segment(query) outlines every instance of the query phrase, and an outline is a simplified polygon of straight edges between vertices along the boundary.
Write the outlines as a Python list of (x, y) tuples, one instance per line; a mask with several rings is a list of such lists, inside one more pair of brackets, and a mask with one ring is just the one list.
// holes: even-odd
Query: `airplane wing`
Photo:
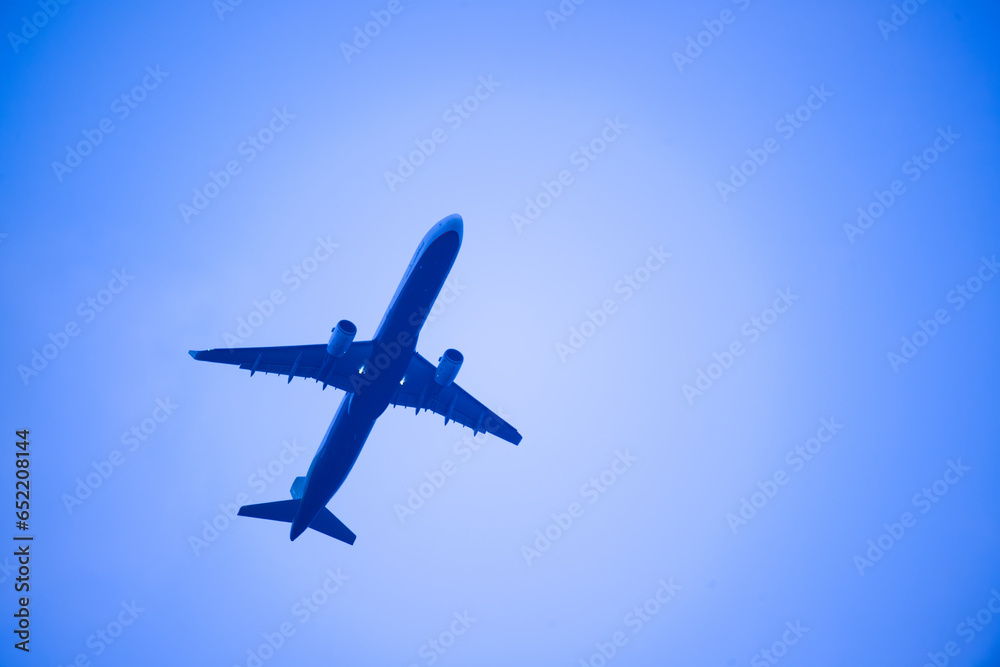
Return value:
[(310, 378), (328, 384), (345, 391), (352, 391), (351, 377), (357, 375), (359, 369), (372, 354), (373, 346), (371, 341), (353, 342), (341, 358), (334, 358), (327, 354), (325, 344), (270, 347), (222, 348), (188, 352), (194, 359), (236, 365), (251, 372), (251, 376), (256, 372), (272, 373), (288, 376), (288, 383), (294, 377)]
[(419, 354), (415, 352), (406, 371), (403, 383), (390, 399), (392, 405), (415, 408), (417, 413), (421, 409), (428, 410), (445, 417), (445, 423), (451, 420), (473, 429), (475, 433), (488, 432), (515, 445), (521, 441), (522, 437), (515, 428), (486, 407), (455, 383), (442, 387), (434, 381), (436, 367)]

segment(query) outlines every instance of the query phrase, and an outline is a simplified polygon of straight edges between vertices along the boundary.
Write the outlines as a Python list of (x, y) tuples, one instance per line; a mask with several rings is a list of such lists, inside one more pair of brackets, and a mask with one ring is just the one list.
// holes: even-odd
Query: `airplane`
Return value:
[(465, 359), (460, 351), (449, 348), (442, 354), (436, 366), (415, 351), (419, 333), (457, 257), (463, 234), (463, 219), (455, 213), (436, 223), (424, 236), (408, 266), (372, 341), (353, 341), (358, 328), (345, 318), (338, 322), (327, 344), (273, 347), (223, 348), (188, 352), (196, 360), (236, 365), (249, 371), (287, 375), (289, 384), (293, 377), (311, 378), (346, 392), (305, 476), (296, 477), (290, 489), (292, 500), (243, 505), (237, 515), (291, 523), (290, 538), (294, 542), (308, 527), (353, 546), (357, 536), (326, 507), (350, 473), (375, 423), (389, 405), (415, 408), (415, 415), (422, 409), (443, 416), (446, 426), (450, 420), (473, 429), (474, 433), (487, 432), (516, 445), (523, 439), (516, 429), (453, 382)]

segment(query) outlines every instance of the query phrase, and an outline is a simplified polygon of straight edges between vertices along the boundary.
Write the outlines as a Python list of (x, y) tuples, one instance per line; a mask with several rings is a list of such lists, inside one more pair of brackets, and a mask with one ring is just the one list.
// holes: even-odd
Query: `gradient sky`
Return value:
[[(14, 536), (14, 430), (31, 431), (31, 653), (13, 649), (13, 556), (0, 557), (2, 665), (579, 665), (950, 665), (985, 667), (1000, 659), (1000, 551), (998, 281), (998, 7), (992, 2), (706, 2), (679, 4), (598, 1), (280, 3), (244, 2), (98, 3), (17, 0), (3, 6), (0, 265), (4, 303), (2, 500)], [(293, 477), (304, 474), (343, 393), (190, 359), (188, 349), (321, 343), (342, 317), (371, 337), (422, 234), (451, 212), (465, 218), (464, 246), (418, 349), (431, 360), (452, 346), (466, 355), (458, 382), (524, 434), (518, 448), (426, 414), (387, 410), (329, 508), (359, 536), (352, 547), (311, 531), (291, 544), (286, 524), (226, 517), (226, 505), (287, 499)], [(411, 516), (398, 512), (422, 486), (427, 497)], [(430, 490), (449, 460), (456, 472)]]

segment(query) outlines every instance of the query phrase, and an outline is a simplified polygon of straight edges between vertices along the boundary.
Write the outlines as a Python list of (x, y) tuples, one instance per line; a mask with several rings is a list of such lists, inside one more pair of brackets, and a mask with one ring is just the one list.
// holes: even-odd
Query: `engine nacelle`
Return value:
[(357, 327), (350, 321), (345, 319), (338, 322), (337, 326), (332, 330), (332, 334), (327, 346), (327, 352), (331, 357), (338, 358), (342, 357), (347, 351), (354, 339), (357, 332)]
[(444, 387), (449, 386), (455, 379), (461, 367), (464, 360), (462, 353), (457, 350), (449, 348), (444, 353), (439, 359), (439, 363), (434, 378), (436, 383)]

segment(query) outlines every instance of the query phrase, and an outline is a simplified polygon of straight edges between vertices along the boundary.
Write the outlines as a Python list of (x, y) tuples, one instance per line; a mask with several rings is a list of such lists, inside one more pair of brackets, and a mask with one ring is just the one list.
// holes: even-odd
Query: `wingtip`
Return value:
[(189, 354), (193, 359), (197, 360), (199, 359), (198, 354), (199, 356), (200, 351), (190, 350), (189, 349)]

